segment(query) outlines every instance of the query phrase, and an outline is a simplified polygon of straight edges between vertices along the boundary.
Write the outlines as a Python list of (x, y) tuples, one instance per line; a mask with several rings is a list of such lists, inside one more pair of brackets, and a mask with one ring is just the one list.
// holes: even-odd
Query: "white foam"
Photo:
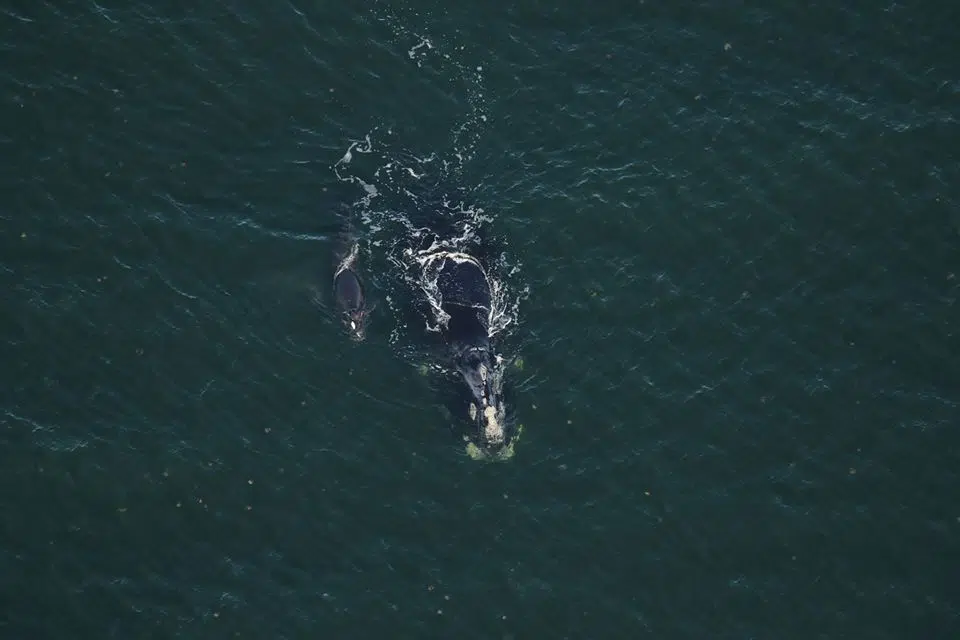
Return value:
[(359, 244), (354, 241), (349, 251), (340, 262), (335, 272), (334, 279), (335, 279), (345, 270), (353, 267), (358, 256), (359, 250)]
[[(374, 9), (375, 18), (389, 27), (396, 43), (406, 49), (407, 59), (415, 61), (418, 69), (429, 62), (435, 72), (463, 87), (469, 108), (461, 121), (450, 133), (448, 149), (436, 149), (425, 155), (396, 145), (394, 131), (403, 131), (395, 120), (409, 117), (407, 113), (385, 113), (391, 124), (376, 125), (360, 140), (352, 140), (332, 169), (339, 181), (357, 185), (363, 191), (354, 205), (359, 211), (369, 244), (385, 253), (388, 261), (407, 285), (421, 287), (435, 312), (436, 323), (432, 319), (426, 323), (428, 330), (437, 331), (448, 319), (440, 309), (436, 280), (424, 270), (410, 267), (418, 264), (409, 249), (430, 244), (428, 251), (466, 252), (477, 242), (477, 230), (494, 219), (482, 209), (444, 199), (439, 213), (459, 221), (451, 237), (436, 241), (429, 240), (428, 231), (416, 227), (404, 212), (422, 208), (422, 184), (463, 184), (462, 170), (473, 156), (489, 120), (484, 88), (484, 64), (466, 62), (466, 48), (449, 37), (425, 33), (408, 25), (422, 20), (417, 13), (401, 16), (402, 9), (388, 9), (381, 6)], [(492, 298), (489, 320), (490, 334), (495, 335), (515, 323), (520, 300), (525, 294), (516, 295), (501, 277), (511, 280), (517, 276), (519, 266), (498, 258), (496, 262), (486, 265)], [(390, 339), (394, 345), (403, 340), (404, 327), (399, 322)], [(387, 301), (397, 319), (401, 316), (399, 306), (391, 296)], [(360, 154), (368, 156), (363, 163), (354, 162)], [(436, 207), (432, 196), (430, 206)]]
[(355, 175), (345, 175), (341, 173), (341, 168), (345, 165), (349, 165), (353, 160), (353, 153), (370, 154), (373, 150), (373, 144), (371, 140), (371, 136), (369, 133), (365, 135), (364, 140), (352, 141), (342, 157), (332, 166), (336, 177), (342, 182), (359, 184), (366, 194), (360, 201), (368, 206), (371, 200), (379, 195), (379, 191), (375, 185), (367, 182)]
[(408, 55), (411, 60), (416, 60), (418, 68), (422, 66), (422, 60), (417, 60), (416, 58), (418, 50), (424, 47), (428, 49), (433, 49), (432, 43), (427, 39), (421, 37), (421, 41), (408, 50)]

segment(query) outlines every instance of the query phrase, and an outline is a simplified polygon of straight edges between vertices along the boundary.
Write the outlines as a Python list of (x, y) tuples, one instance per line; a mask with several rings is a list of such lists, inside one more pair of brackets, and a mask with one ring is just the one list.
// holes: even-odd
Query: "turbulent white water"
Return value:
[[(429, 255), (443, 252), (475, 254), (483, 236), (495, 232), (496, 215), (475, 204), (464, 201), (470, 186), (464, 177), (466, 164), (472, 157), (488, 119), (484, 99), (482, 65), (465, 65), (457, 59), (463, 47), (441, 45), (422, 35), (409, 31), (392, 18), (384, 17), (397, 39), (409, 45), (407, 58), (421, 69), (427, 62), (465, 84), (467, 109), (461, 123), (451, 131), (449, 149), (418, 153), (405, 148), (391, 128), (376, 125), (360, 139), (350, 141), (342, 156), (332, 167), (338, 180), (358, 187), (358, 199), (353, 203), (354, 217), (362, 228), (366, 249), (374, 257), (380, 253), (391, 272), (392, 280), (402, 281), (412, 291), (421, 291), (436, 313), (436, 318), (425, 318), (425, 326), (411, 329), (436, 331), (443, 320), (435, 273), (428, 269)], [(517, 284), (520, 267), (518, 262), (502, 255), (483, 255), (492, 301), (489, 319), (490, 336), (499, 334), (517, 323), (520, 303), (527, 293), (526, 288)], [(389, 337), (392, 344), (407, 340), (398, 302), (392, 295), (384, 298), (398, 324)], [(421, 219), (442, 221), (442, 230)]]
[[(422, 292), (433, 307), (438, 310), (441, 303), (436, 283), (437, 274), (425, 268), (430, 255), (440, 252), (475, 253), (481, 234), (486, 228), (495, 226), (497, 218), (480, 207), (451, 202), (444, 194), (431, 194), (429, 203), (409, 188), (408, 182), (429, 175), (437, 175), (445, 183), (444, 163), (437, 161), (437, 153), (424, 158), (393, 152), (389, 147), (377, 148), (374, 130), (360, 142), (352, 142), (334, 169), (339, 179), (362, 186), (363, 194), (353, 205), (369, 252), (382, 255), (395, 278)], [(515, 324), (526, 289), (515, 284), (520, 271), (520, 264), (502, 254), (486, 256), (489, 262), (483, 265), (488, 277), (492, 301), (489, 319), (490, 336), (495, 336)], [(444, 220), (444, 233), (440, 235), (428, 225), (421, 226), (413, 219), (421, 207), (432, 207), (427, 216)], [(375, 168), (369, 176), (351, 170), (355, 152), (375, 156)], [(390, 297), (385, 299), (397, 319), (401, 316), (396, 302)], [(390, 337), (394, 343), (401, 339), (401, 333), (395, 330)], [(437, 331), (436, 324), (427, 319), (426, 330)]]

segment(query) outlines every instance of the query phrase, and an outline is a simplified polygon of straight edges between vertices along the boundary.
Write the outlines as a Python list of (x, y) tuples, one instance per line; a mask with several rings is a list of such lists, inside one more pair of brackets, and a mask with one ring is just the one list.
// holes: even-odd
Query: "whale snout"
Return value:
[(343, 323), (348, 332), (351, 340), (358, 342), (365, 340), (366, 336), (366, 330), (368, 322), (368, 310), (364, 309), (347, 312), (344, 316)]

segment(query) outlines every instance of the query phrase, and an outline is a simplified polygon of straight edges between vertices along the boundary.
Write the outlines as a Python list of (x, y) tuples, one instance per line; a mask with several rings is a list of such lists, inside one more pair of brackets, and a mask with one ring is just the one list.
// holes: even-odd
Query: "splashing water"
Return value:
[[(469, 109), (462, 122), (451, 131), (450, 150), (421, 154), (408, 151), (395, 141), (393, 128), (377, 125), (361, 139), (350, 141), (343, 155), (332, 167), (337, 179), (360, 187), (362, 194), (352, 207), (366, 231), (367, 242), (385, 256), (393, 280), (422, 290), (442, 323), (436, 270), (427, 269), (430, 252), (474, 253), (481, 243), (480, 235), (495, 219), (481, 208), (465, 203), (467, 190), (463, 176), (465, 164), (473, 157), (483, 129), (488, 121), (484, 99), (482, 66), (465, 64), (456, 59), (463, 46), (452, 47), (453, 55), (445, 52), (441, 43), (405, 28), (396, 17), (381, 14), (379, 18), (407, 48), (407, 59), (414, 61), (419, 69), (429, 62), (438, 64), (441, 71), (465, 82)], [(494, 337), (516, 323), (520, 303), (529, 290), (510, 285), (520, 272), (520, 265), (501, 255), (485, 257), (484, 262), (492, 300), (489, 318), (489, 334)], [(389, 338), (392, 344), (403, 342), (406, 326), (400, 322)], [(387, 294), (385, 300), (398, 320), (402, 317), (397, 299)], [(425, 211), (435, 221), (442, 221), (443, 230), (421, 220)], [(427, 331), (438, 331), (440, 326), (426, 318)]]

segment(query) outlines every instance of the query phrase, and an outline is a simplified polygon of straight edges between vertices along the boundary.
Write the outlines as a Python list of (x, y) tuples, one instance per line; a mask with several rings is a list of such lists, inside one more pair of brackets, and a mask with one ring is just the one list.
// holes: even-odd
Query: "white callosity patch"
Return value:
[(504, 432), (496, 411), (495, 406), (489, 405), (484, 410), (485, 425), (484, 430), (485, 441), (489, 444), (499, 444), (503, 442), (504, 438)]
[(504, 408), (502, 401), (503, 368), (502, 365), (503, 359), (498, 355), (496, 356), (497, 364), (492, 373), (493, 379), (490, 385), (494, 392), (497, 402), (494, 407), (487, 407), (495, 409), (495, 411), (487, 414), (486, 435), (489, 442), (495, 444), (503, 444), (505, 440)]
[[(497, 366), (491, 371), (486, 366), (481, 364), (479, 372), (485, 387), (484, 395), (481, 399), (483, 420), (481, 438), (486, 445), (500, 446), (504, 444), (506, 438), (503, 411), (503, 406), (499, 401), (502, 384), (502, 370), (500, 366), (503, 361), (502, 357), (496, 356)], [(471, 402), (469, 410), (471, 420), (476, 420), (478, 412), (477, 406)], [(486, 396), (487, 389), (493, 394), (493, 398)]]

